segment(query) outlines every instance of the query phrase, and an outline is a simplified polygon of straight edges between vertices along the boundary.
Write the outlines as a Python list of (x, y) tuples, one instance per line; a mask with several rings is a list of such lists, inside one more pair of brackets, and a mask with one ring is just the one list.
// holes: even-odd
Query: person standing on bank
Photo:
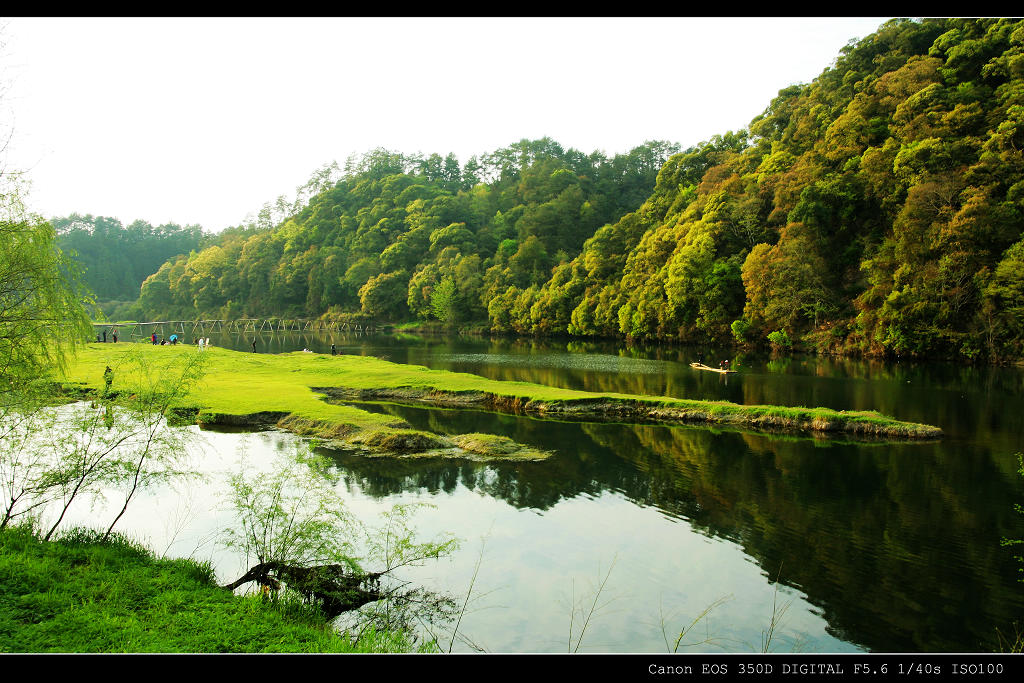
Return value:
[(256, 339), (254, 338), (252, 342), (252, 349), (253, 353), (256, 353)]
[(331, 349), (332, 356), (337, 355), (336, 348), (335, 344), (333, 343), (332, 342)]

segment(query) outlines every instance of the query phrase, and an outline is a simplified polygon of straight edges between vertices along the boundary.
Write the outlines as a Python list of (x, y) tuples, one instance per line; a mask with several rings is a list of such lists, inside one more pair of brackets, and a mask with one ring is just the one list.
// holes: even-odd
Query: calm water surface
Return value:
[[(472, 606), (460, 629), (477, 647), (500, 652), (563, 652), (576, 646), (582, 612), (589, 610), (601, 580), (608, 580), (578, 650), (610, 652), (662, 652), (683, 628), (712, 604), (708, 617), (683, 640), (682, 652), (760, 652), (774, 608), (783, 618), (769, 646), (772, 651), (974, 652), (993, 649), (997, 629), (1011, 633), (1024, 605), (1018, 565), (1001, 538), (1024, 538), (1022, 519), (1012, 507), (1024, 499), (1015, 453), (1024, 450), (1024, 372), (1014, 368), (729, 355), (739, 374), (726, 377), (689, 368), (698, 358), (712, 365), (726, 357), (724, 350), (631, 347), (612, 344), (494, 341), (391, 335), (278, 334), (257, 337), (258, 352), (311, 350), (376, 356), (397, 362), (579, 389), (846, 409), (875, 409), (898, 418), (941, 426), (947, 436), (931, 443), (878, 444), (682, 427), (558, 422), (480, 412), (371, 405), (367, 409), (392, 413), (418, 427), (444, 433), (487, 431), (556, 452), (540, 463), (485, 464), (462, 461), (379, 459), (323, 450), (337, 461), (353, 511), (370, 517), (398, 502), (432, 502), (417, 518), (424, 535), (449, 530), (464, 540), (453, 558), (415, 571), (410, 578), (464, 597), (480, 559)], [(217, 476), (203, 486), (190, 486), (191, 507), (170, 495), (156, 496), (152, 514), (135, 512), (138, 534), (148, 534), (154, 546), (174, 541), (171, 553), (213, 556), (224, 581), (238, 577), (240, 561), (216, 550), (210, 539), (224, 519), (216, 504)], [(247, 467), (268, 466), (296, 437), (274, 433), (251, 435), (203, 432), (196, 452), (211, 472), (222, 472), (243, 453)], [(251, 351), (251, 337), (210, 335), (215, 344)], [(191, 520), (172, 536), (169, 519)]]

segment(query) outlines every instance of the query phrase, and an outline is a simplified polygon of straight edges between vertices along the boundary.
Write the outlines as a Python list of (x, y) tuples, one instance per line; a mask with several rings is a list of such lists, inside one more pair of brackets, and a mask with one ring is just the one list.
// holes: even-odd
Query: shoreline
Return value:
[(912, 440), (934, 440), (942, 437), (943, 431), (935, 426), (898, 421), (872, 411), (837, 411), (825, 408), (795, 408), (763, 405), (745, 406), (729, 403), (657, 397), (602, 395), (598, 397), (548, 401), (482, 392), (455, 392), (437, 388), (353, 389), (338, 387), (314, 387), (314, 391), (322, 393), (335, 401), (378, 402), (447, 408), (473, 408), (502, 413), (571, 421), (614, 422), (648, 424), (748, 427), (759, 433), (802, 432), (887, 437)]
[(844, 435), (866, 439), (935, 440), (944, 434), (939, 427), (896, 420), (873, 411), (838, 411), (826, 408), (742, 405), (727, 402), (579, 391), (522, 382), (491, 380), (475, 375), (394, 363), (371, 357), (303, 353), (255, 354), (215, 347), (200, 352), (189, 346), (116, 345), (88, 343), (70, 364), (64, 379), (73, 391), (98, 390), (103, 386), (102, 372), (107, 364), (115, 369), (113, 390), (125, 389), (117, 366), (127, 367), (134, 357), (168, 364), (186, 354), (203, 354), (207, 369), (202, 381), (175, 409), (176, 420), (206, 427), (217, 426), (258, 429), (277, 428), (325, 440), (336, 447), (380, 454), (408, 455), (429, 453), (442, 457), (538, 459), (551, 455), (493, 435), (479, 434), (452, 436), (411, 429), (403, 420), (335, 403), (339, 401), (383, 402), (449, 408), (471, 408), (543, 419), (744, 428), (759, 433), (801, 434), (808, 437)]

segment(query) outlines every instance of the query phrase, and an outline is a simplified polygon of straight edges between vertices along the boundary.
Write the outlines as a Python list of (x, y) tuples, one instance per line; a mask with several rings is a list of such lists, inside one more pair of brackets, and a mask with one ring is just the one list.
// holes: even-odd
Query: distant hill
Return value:
[(138, 219), (125, 228), (117, 218), (74, 214), (50, 220), (58, 235), (58, 245), (63, 251), (71, 253), (83, 270), (84, 281), (101, 305), (111, 302), (133, 302), (137, 300), (142, 282), (168, 259), (200, 249), (204, 234), (199, 226), (181, 226), (174, 224), (155, 226)]
[(896, 19), (862, 40), (850, 42), (813, 83), (785, 88), (745, 130), (727, 132), (681, 153), (677, 145), (652, 141), (616, 157), (565, 149), (552, 139), (526, 140), (460, 164), (452, 155), (410, 156), (379, 149), (349, 164), (343, 176), (278, 223), (227, 230), (203, 250), (164, 261), (142, 285), (139, 306), (150, 317), (201, 315), (221, 317), (282, 315), (312, 317), (358, 311), (389, 320), (485, 321), (495, 331), (755, 345), (797, 346), (828, 353), (1002, 359), (1024, 358), (1024, 24), (1008, 19)]
[(640, 205), (652, 191), (659, 169), (679, 147), (665, 142), (651, 142), (610, 158), (599, 152), (583, 153), (546, 138), (519, 142), (461, 165), (453, 155), (410, 156), (378, 149), (350, 162), (343, 177), (309, 200), (305, 206), (275, 226), (239, 227), (220, 234), (215, 244), (193, 255), (181, 256), (162, 265), (143, 285), (139, 302), (147, 315), (224, 317), (277, 315), (306, 317), (357, 311), (391, 320), (433, 317), (452, 322), (487, 318), (486, 302), (510, 286), (539, 286), (550, 277), (551, 267), (575, 257), (594, 230)]

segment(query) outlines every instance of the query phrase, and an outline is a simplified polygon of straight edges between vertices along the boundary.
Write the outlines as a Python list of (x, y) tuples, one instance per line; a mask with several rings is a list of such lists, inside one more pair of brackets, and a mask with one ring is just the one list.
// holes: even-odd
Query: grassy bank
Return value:
[(56, 541), (44, 542), (23, 528), (0, 530), (0, 652), (385, 652), (406, 651), (410, 648), (401, 635), (369, 636), (353, 647), (349, 640), (334, 633), (315, 608), (288, 600), (269, 601), (259, 596), (238, 596), (218, 586), (208, 565), (185, 559), (158, 559), (148, 550), (119, 536), (100, 544), (97, 533), (75, 529)]
[[(393, 417), (369, 412), (338, 401), (383, 401), (456, 407), (469, 407), (563, 419), (575, 419), (738, 426), (756, 430), (846, 434), (903, 439), (937, 438), (943, 433), (937, 427), (898, 421), (873, 411), (837, 411), (825, 408), (746, 406), (723, 402), (578, 391), (522, 382), (496, 381), (473, 375), (393, 363), (370, 357), (315, 354), (299, 352), (273, 355), (238, 352), (214, 347), (204, 352), (207, 372), (200, 386), (185, 399), (200, 424), (241, 426), (272, 423), (294, 431), (369, 450), (422, 451), (469, 455), (449, 437), (410, 430), (409, 425)], [(67, 381), (95, 389), (103, 385), (103, 370), (108, 364), (115, 369), (112, 390), (120, 390), (117, 366), (135, 352), (157, 362), (173, 359), (177, 354), (199, 353), (194, 347), (133, 344), (88, 344), (68, 369)], [(502, 443), (491, 456), (510, 457), (508, 444)], [(525, 457), (544, 457), (535, 452), (521, 454)]]

